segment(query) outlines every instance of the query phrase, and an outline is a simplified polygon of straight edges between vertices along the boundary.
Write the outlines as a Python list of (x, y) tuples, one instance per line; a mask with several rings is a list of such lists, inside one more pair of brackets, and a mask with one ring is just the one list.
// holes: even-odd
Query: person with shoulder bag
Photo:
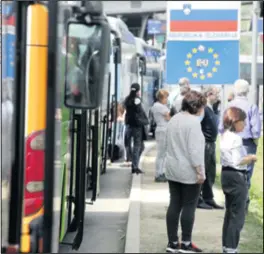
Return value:
[[(140, 174), (144, 172), (140, 169), (139, 170), (139, 165), (140, 157), (144, 149), (144, 140), (146, 140), (148, 135), (146, 127), (149, 123), (147, 116), (142, 106), (141, 100), (139, 96), (140, 96), (140, 85), (137, 83), (133, 83), (131, 86), (131, 90), (129, 95), (126, 98), (124, 102), (124, 107), (126, 111), (125, 117), (126, 131), (126, 143), (131, 145), (131, 139), (133, 138), (132, 161), (131, 169), (133, 173)], [(130, 147), (126, 147), (127, 150)]]

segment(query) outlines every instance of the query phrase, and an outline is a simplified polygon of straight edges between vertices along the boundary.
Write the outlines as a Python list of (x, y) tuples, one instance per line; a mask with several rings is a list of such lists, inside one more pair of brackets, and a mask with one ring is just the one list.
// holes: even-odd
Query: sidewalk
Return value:
[[(131, 233), (128, 226), (127, 236), (133, 233), (133, 239), (127, 238), (126, 246), (134, 244), (134, 253), (137, 245), (141, 253), (165, 253), (165, 249), (167, 244), (166, 221), (166, 214), (169, 201), (168, 183), (155, 183), (154, 180), (155, 162), (156, 154), (155, 143), (151, 142), (151, 144), (147, 144), (151, 147), (145, 154), (141, 162), (141, 167), (145, 170), (145, 174), (141, 176), (135, 176), (133, 181), (141, 182), (141, 188), (137, 189), (137, 197), (133, 196), (133, 200), (138, 198), (140, 206), (136, 212), (136, 213), (140, 214), (140, 219), (133, 219), (133, 222), (130, 222), (136, 230)], [(195, 223), (193, 233), (193, 242), (207, 253), (218, 253), (222, 252), (221, 240), (223, 219), (224, 215), (224, 210), (205, 210), (197, 209)], [(217, 189), (214, 189), (215, 198), (216, 202), (223, 205), (224, 203), (224, 197), (221, 190)], [(251, 240), (245, 229), (241, 237), (241, 242), (245, 243)], [(126, 253), (131, 253), (133, 249), (126, 248)], [(131, 239), (133, 242), (128, 243)], [(133, 190), (133, 183), (132, 185), (132, 192)], [(181, 234), (179, 231), (179, 237)]]
[[(87, 205), (84, 222), (84, 232), (82, 245), (78, 251), (72, 250), (71, 246), (61, 245), (59, 253), (124, 253), (125, 239), (129, 206), (129, 197), (132, 177), (130, 169), (126, 167), (121, 167), (117, 164), (112, 165), (107, 167), (107, 171), (106, 174), (100, 176), (100, 193), (94, 205)], [(75, 233), (69, 233), (66, 237), (64, 241), (72, 242), (75, 235)], [(90, 202), (90, 198), (86, 200)]]

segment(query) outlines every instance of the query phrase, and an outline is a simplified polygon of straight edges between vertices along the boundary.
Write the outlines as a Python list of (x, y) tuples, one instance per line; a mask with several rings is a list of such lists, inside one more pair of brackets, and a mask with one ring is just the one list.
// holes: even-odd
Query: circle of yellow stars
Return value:
[[(208, 48), (207, 52), (210, 54), (214, 55), (213, 56), (214, 65), (209, 72), (205, 73), (200, 73), (193, 71), (193, 67), (190, 65), (192, 64), (191, 60), (195, 54), (196, 54), (200, 51), (199, 48), (192, 48), (191, 52), (189, 52), (186, 56), (187, 58), (184, 63), (187, 68), (187, 72), (190, 73), (192, 73), (192, 77), (196, 79), (200, 78), (201, 80), (205, 80), (206, 76), (208, 78), (212, 78), (214, 73), (217, 73), (218, 71), (218, 65), (219, 67), (221, 63), (219, 59), (219, 54), (215, 52), (216, 51), (212, 48)], [(204, 52), (206, 51), (205, 49)]]

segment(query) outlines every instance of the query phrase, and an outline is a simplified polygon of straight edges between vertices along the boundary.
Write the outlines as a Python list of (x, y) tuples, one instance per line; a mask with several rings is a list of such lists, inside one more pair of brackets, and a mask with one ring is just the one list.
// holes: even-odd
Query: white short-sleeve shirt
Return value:
[(247, 154), (246, 150), (243, 146), (242, 138), (237, 134), (228, 130), (227, 129), (220, 137), (220, 148), (221, 158), (220, 156), (221, 161), (221, 165), (225, 167), (230, 167), (234, 168), (238, 170), (245, 170), (247, 169), (247, 165), (239, 165), (242, 160)]

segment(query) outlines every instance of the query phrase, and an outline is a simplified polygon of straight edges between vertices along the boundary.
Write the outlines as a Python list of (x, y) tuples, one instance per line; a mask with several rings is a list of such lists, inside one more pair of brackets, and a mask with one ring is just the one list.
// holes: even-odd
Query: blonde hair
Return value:
[(156, 99), (157, 97), (158, 101), (161, 101), (165, 98), (169, 97), (169, 92), (168, 91), (164, 89), (160, 89), (156, 94)]

